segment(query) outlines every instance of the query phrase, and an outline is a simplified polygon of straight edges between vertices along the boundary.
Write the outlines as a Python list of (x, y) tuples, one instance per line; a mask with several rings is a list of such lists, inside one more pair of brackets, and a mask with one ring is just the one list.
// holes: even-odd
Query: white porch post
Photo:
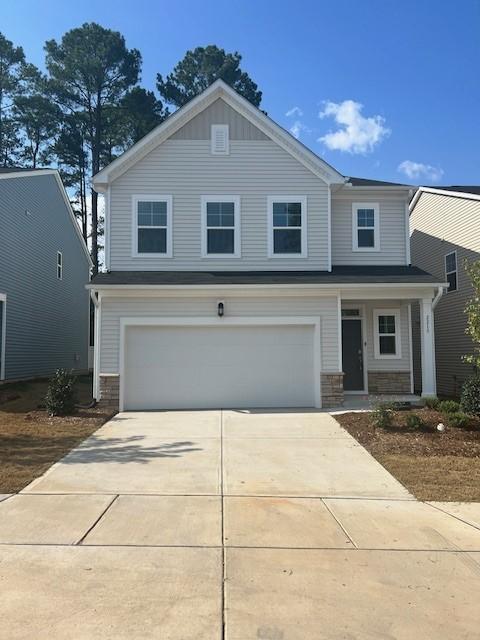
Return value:
[(429, 298), (424, 298), (420, 300), (420, 315), (421, 337), (421, 361), (422, 383), (422, 397), (432, 396), (436, 396), (436, 377), (435, 354), (434, 323), (433, 301)]

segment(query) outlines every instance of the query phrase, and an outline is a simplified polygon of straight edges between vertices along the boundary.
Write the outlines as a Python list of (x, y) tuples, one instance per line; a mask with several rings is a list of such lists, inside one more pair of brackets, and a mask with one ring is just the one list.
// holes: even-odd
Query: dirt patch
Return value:
[[(393, 427), (386, 429), (373, 427), (371, 413), (349, 413), (335, 416), (339, 423), (354, 437), (413, 494), (420, 500), (453, 501), (480, 501), (480, 420), (473, 418), (465, 429), (448, 426), (448, 417), (427, 408), (410, 411), (398, 411), (393, 413)], [(406, 421), (408, 413), (415, 413), (425, 422), (425, 430), (413, 430), (407, 428)], [(446, 425), (446, 430), (441, 434), (434, 429), (440, 421)]]
[[(13, 493), (22, 489), (34, 479), (45, 472), (48, 468), (95, 431), (113, 415), (99, 408), (78, 408), (73, 416), (49, 417), (45, 410), (39, 409), (42, 404), (48, 382), (43, 380), (40, 381), (19, 383), (14, 385), (5, 385), (2, 393), (17, 396), (0, 404), (0, 493)], [(78, 401), (86, 405), (91, 399), (91, 380), (88, 376), (78, 379), (77, 385)]]

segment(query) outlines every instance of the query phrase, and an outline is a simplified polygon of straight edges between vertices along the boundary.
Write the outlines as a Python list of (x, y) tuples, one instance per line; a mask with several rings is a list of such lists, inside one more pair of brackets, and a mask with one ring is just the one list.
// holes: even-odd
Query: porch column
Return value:
[(429, 298), (420, 299), (421, 355), (422, 389), (422, 397), (432, 396), (436, 396), (436, 377), (435, 354), (434, 323), (434, 314), (432, 304), (432, 300)]

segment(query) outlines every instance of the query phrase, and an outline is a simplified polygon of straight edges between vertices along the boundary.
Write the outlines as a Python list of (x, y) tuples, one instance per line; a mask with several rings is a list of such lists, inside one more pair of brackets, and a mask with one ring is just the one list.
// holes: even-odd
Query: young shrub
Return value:
[(448, 421), (450, 426), (458, 428), (465, 428), (469, 423), (469, 416), (461, 412), (456, 412), (458, 413), (453, 413), (448, 416)]
[(425, 424), (421, 417), (414, 413), (410, 413), (409, 415), (408, 413), (406, 420), (406, 424), (409, 429), (418, 430), (425, 428)]
[(72, 413), (75, 407), (75, 391), (74, 387), (76, 379), (72, 372), (64, 369), (58, 369), (50, 380), (45, 399), (46, 410), (50, 416), (67, 415)]
[(477, 374), (467, 379), (463, 386), (461, 396), (461, 401), (460, 403), (462, 411), (471, 415), (480, 416), (480, 374)]
[(430, 397), (428, 397), (424, 398), (424, 403), (426, 407), (433, 410), (437, 410), (440, 402), (438, 398), (434, 396)]
[(386, 429), (392, 427), (393, 416), (393, 412), (390, 404), (384, 403), (378, 403), (375, 407), (372, 413), (372, 421), (373, 425), (377, 428), (382, 428)]
[(450, 400), (446, 400), (441, 402), (440, 402), (438, 406), (438, 410), (442, 413), (447, 415), (459, 412), (460, 408), (460, 404), (458, 402)]

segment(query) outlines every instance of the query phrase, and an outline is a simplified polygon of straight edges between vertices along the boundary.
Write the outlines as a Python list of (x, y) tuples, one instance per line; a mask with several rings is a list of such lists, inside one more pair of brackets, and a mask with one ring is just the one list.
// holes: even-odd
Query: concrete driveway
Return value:
[(414, 636), (441, 639), (478, 637), (480, 581), (480, 506), (419, 503), (327, 414), (319, 412), (207, 411), (120, 414), (19, 494), (0, 501), (0, 638), (100, 639), (227, 640), (410, 639)]

